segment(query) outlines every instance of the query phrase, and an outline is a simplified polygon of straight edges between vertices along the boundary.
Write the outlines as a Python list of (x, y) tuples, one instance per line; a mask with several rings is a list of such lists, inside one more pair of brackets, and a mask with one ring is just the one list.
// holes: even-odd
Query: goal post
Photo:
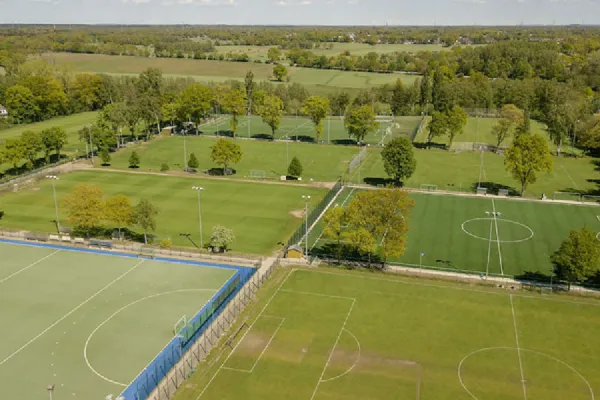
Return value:
[(565, 192), (557, 191), (553, 193), (553, 200), (557, 201), (568, 201), (581, 202), (582, 200), (582, 196), (580, 193), (574, 192)]
[(438, 190), (438, 186), (437, 185), (429, 184), (421, 184), (420, 186), (420, 190), (425, 191), (434, 192)]
[(250, 178), (255, 179), (263, 180), (266, 179), (266, 174), (264, 170), (251, 170), (250, 173)]
[(182, 335), (182, 331), (186, 328), (188, 324), (188, 320), (186, 315), (184, 315), (174, 324), (173, 331), (174, 336)]
[(142, 247), (139, 252), (138, 254), (138, 258), (143, 258), (154, 259), (155, 257), (155, 249), (153, 248), (146, 247)]
[(592, 203), (600, 204), (600, 196), (586, 195), (582, 195), (581, 200), (583, 203), (594, 204)]

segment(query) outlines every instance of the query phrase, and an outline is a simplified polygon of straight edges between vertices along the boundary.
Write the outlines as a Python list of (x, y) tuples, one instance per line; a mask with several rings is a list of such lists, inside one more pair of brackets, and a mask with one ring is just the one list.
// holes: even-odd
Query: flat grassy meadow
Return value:
[[(180, 236), (181, 233), (190, 233), (195, 241), (199, 241), (197, 193), (191, 186), (201, 186), (206, 189), (202, 193), (202, 223), (205, 242), (209, 240), (213, 225), (222, 225), (233, 230), (237, 239), (231, 249), (236, 252), (259, 254), (268, 254), (278, 248), (277, 243), (289, 237), (302, 221), (300, 215), (304, 205), (303, 195), (311, 195), (311, 205), (317, 204), (326, 193), (326, 189), (298, 186), (292, 186), (184, 177), (168, 177), (145, 174), (103, 172), (97, 170), (88, 172), (77, 172), (61, 176), (56, 185), (59, 208), (59, 217), (63, 226), (69, 226), (63, 200), (78, 185), (84, 183), (100, 187), (107, 197), (122, 194), (128, 196), (134, 205), (142, 198), (147, 198), (157, 206), (159, 213), (157, 218), (156, 243), (165, 238), (170, 238), (175, 246), (193, 246), (186, 238)], [(51, 182), (46, 180), (33, 187), (0, 196), (0, 208), (6, 213), (0, 222), (0, 227), (50, 233), (55, 231), (54, 205)]]

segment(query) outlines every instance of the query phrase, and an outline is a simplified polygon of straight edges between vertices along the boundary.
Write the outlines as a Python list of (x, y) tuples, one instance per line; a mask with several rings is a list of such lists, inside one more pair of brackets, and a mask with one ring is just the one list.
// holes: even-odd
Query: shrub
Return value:
[(162, 163), (160, 169), (161, 172), (166, 172), (170, 170), (168, 169), (170, 169), (168, 164), (166, 163)]

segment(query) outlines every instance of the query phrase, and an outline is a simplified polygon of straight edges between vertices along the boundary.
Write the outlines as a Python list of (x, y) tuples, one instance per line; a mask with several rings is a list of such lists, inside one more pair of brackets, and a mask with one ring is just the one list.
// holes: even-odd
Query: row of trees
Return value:
[(61, 151), (68, 142), (66, 132), (61, 128), (53, 127), (39, 132), (29, 130), (22, 133), (20, 137), (6, 139), (0, 148), (0, 164), (5, 162), (13, 166), (14, 169), (18, 169), (20, 161), (24, 159), (27, 160), (26, 165), (26, 169), (31, 169), (39, 164), (38, 156), (42, 153), (44, 154), (44, 161), (48, 164), (51, 160), (51, 155), (54, 153), (56, 159), (59, 160), (61, 156)]

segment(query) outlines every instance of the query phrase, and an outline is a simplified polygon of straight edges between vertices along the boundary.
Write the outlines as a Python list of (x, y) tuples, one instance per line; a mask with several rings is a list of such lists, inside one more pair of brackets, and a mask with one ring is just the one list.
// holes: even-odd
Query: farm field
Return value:
[(262, 292), (261, 300), (252, 310), (245, 325), (230, 346), (217, 352), (186, 381), (175, 396), (175, 400), (221, 399), (226, 400), (300, 398), (319, 400), (328, 399), (383, 399), (457, 400), (480, 399), (518, 400), (523, 398), (553, 400), (590, 400), (600, 389), (600, 359), (598, 355), (600, 325), (597, 301), (572, 301), (497, 289), (389, 276), (371, 272), (346, 272), (327, 269), (282, 269)]
[(236, 272), (234, 268), (222, 268), (157, 261), (60, 250), (53, 248), (0, 243), (0, 304), (11, 305), (0, 308), (0, 325), (4, 327), (0, 344), (0, 380), (4, 398), (20, 398), (34, 400), (48, 399), (47, 386), (54, 384), (54, 399), (102, 399), (111, 394), (117, 396), (155, 357), (173, 337), (173, 326), (183, 315), (194, 316)]
[[(593, 205), (576, 205), (547, 202), (518, 201), (502, 199), (495, 196), (477, 198), (457, 196), (413, 193), (411, 197), (415, 202), (409, 221), (408, 238), (405, 255), (391, 262), (416, 267), (420, 265), (452, 271), (473, 271), (488, 275), (522, 276), (528, 273), (541, 273), (550, 277), (552, 268), (549, 258), (572, 229), (580, 229), (586, 226), (595, 231), (600, 231), (600, 207)], [(309, 236), (309, 247), (314, 255), (333, 254), (332, 242), (321, 235), (323, 227), (319, 225)], [(346, 207), (359, 190), (346, 187), (335, 202)], [(501, 213), (494, 217), (493, 212)]]
[[(252, 70), (257, 80), (271, 80), (273, 66), (268, 64), (244, 63), (220, 61), (184, 59), (172, 59), (118, 56), (62, 53), (50, 53), (41, 57), (58, 66), (65, 65), (75, 72), (105, 73), (114, 74), (138, 74), (151, 67), (161, 69), (166, 76), (181, 77), (191, 77), (197, 80), (208, 82), (212, 81), (219, 82), (230, 79), (243, 79), (248, 70)], [(413, 75), (399, 74), (380, 74), (376, 73), (313, 69), (303, 68), (290, 68), (289, 71), (292, 81), (309, 86), (309, 90), (316, 88), (351, 88), (360, 89), (387, 83), (392, 83), (401, 78), (405, 84), (411, 84), (417, 77)]]
[[(103, 188), (106, 197), (122, 194), (128, 196), (134, 205), (142, 198), (150, 199), (159, 210), (157, 218), (156, 245), (164, 238), (170, 238), (175, 246), (192, 246), (180, 233), (190, 233), (194, 242), (199, 242), (197, 193), (191, 186), (202, 186), (206, 190), (202, 192), (202, 224), (205, 242), (209, 240), (213, 226), (220, 225), (233, 229), (236, 239), (231, 247), (234, 252), (258, 254), (269, 254), (278, 248), (278, 241), (291, 235), (301, 222), (301, 211), (304, 207), (303, 195), (311, 195), (311, 205), (317, 204), (326, 193), (326, 189), (222, 180), (191, 177), (166, 177), (149, 174), (109, 172), (95, 170), (62, 175), (56, 185), (59, 208), (59, 217), (63, 226), (68, 226), (66, 211), (63, 206), (63, 198), (72, 192), (75, 186), (85, 183)], [(33, 187), (0, 196), (0, 209), (6, 213), (0, 222), (1, 228), (30, 230), (36, 232), (55, 233), (54, 206), (51, 181), (46, 180)]]
[[(418, 188), (423, 184), (436, 184), (439, 190), (461, 191), (475, 192), (481, 173), (481, 186), (488, 188), (488, 191), (495, 193), (497, 188), (505, 188), (510, 190), (512, 194), (516, 194), (520, 189), (520, 185), (505, 169), (503, 156), (488, 152), (483, 153), (467, 151), (458, 153), (451, 151), (435, 149), (414, 149), (417, 165), (415, 173), (406, 183), (407, 187)], [(537, 182), (528, 186), (525, 196), (539, 198), (545, 193), (550, 199), (555, 191), (587, 193), (592, 194), (598, 191), (597, 176), (597, 160), (590, 157), (581, 158), (561, 157), (553, 157), (554, 167), (551, 173), (539, 173)], [(372, 184), (383, 184), (387, 176), (384, 171), (381, 156), (381, 149), (371, 148), (362, 166), (360, 174), (360, 182)], [(353, 182), (359, 182), (358, 169), (347, 179)]]
[[(96, 122), (98, 112), (86, 112), (63, 117), (58, 117), (41, 122), (14, 126), (8, 129), (0, 130), (0, 142), (10, 138), (19, 137), (24, 131), (31, 130), (37, 132), (54, 127), (58, 127), (62, 128), (67, 132), (68, 142), (61, 153), (66, 154), (72, 154), (78, 151), (82, 154), (85, 154), (86, 145), (79, 140), (77, 131), (88, 125)], [(0, 172), (9, 167), (8, 164), (0, 165)]]

